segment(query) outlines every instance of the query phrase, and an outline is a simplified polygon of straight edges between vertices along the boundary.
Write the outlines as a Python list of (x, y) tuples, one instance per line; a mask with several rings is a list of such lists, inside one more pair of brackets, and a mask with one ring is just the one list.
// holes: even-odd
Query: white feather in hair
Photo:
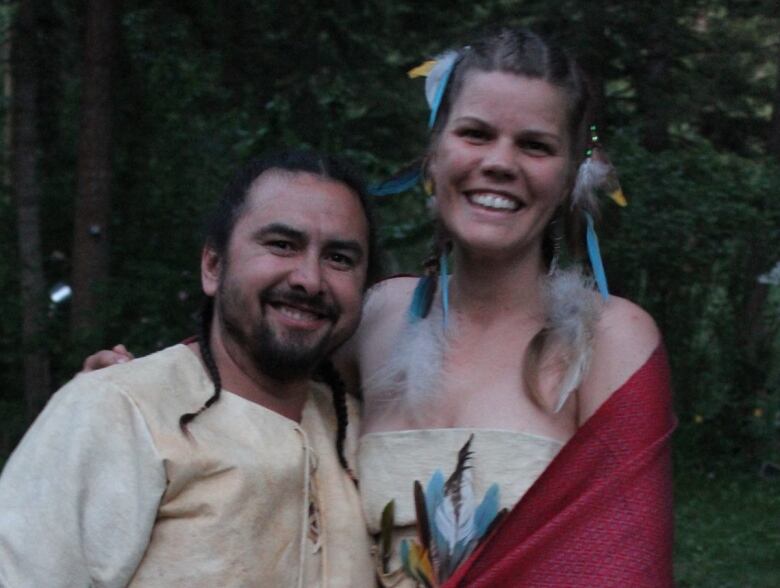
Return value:
[(437, 92), (439, 92), (439, 88), (443, 80), (446, 84), (446, 79), (459, 56), (458, 52), (453, 50), (449, 50), (435, 57), (435, 63), (430, 71), (427, 75), (425, 83), (425, 93), (428, 106), (432, 109), (436, 103)]
[(560, 354), (564, 367), (563, 373), (558, 384), (554, 411), (559, 412), (571, 394), (580, 384), (589, 367), (595, 328), (602, 306), (602, 301), (593, 287), (593, 280), (582, 273), (579, 266), (564, 270), (558, 270), (548, 278), (545, 294), (545, 302), (549, 340), (553, 353)]
[(579, 168), (572, 193), (571, 208), (577, 207), (593, 215), (597, 214), (598, 207), (596, 191), (602, 190), (621, 207), (627, 206), (627, 202), (620, 185), (616, 170), (604, 150), (599, 147), (593, 147), (590, 155), (584, 159)]
[(603, 186), (612, 169), (611, 166), (591, 156), (586, 158), (579, 167), (572, 194), (572, 200), (571, 204), (572, 208), (576, 207), (592, 213), (598, 209), (596, 197), (596, 190)]

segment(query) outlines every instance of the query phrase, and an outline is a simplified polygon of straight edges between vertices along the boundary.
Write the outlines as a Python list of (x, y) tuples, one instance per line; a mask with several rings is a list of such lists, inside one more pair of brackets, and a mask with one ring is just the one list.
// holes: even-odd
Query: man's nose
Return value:
[(301, 289), (310, 295), (315, 295), (320, 293), (323, 288), (322, 282), (323, 278), (322, 268), (319, 256), (313, 253), (307, 254), (297, 259), (297, 263), (290, 273), (288, 277), (291, 287)]

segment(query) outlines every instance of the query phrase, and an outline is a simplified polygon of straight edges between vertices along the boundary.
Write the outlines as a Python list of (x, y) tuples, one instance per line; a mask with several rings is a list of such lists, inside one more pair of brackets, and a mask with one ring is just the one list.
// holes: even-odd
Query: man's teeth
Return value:
[(478, 194), (469, 196), (472, 203), (488, 208), (507, 210), (514, 210), (519, 208), (518, 202), (503, 196), (492, 194)]
[(319, 317), (315, 313), (303, 311), (288, 306), (280, 305), (278, 308), (279, 312), (284, 315), (295, 320), (315, 320)]

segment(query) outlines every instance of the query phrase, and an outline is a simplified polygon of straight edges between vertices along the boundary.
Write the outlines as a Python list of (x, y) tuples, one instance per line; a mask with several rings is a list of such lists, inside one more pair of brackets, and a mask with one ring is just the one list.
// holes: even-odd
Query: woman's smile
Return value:
[(523, 203), (516, 198), (502, 193), (483, 191), (478, 191), (474, 192), (466, 192), (466, 198), (472, 205), (489, 210), (514, 212), (519, 210), (523, 207)]

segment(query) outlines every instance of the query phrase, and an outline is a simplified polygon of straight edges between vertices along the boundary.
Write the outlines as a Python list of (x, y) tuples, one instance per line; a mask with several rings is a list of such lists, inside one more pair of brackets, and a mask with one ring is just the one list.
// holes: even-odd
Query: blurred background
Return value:
[[(199, 264), (202, 219), (236, 166), (255, 154), (282, 146), (307, 146), (352, 157), (373, 179), (381, 179), (421, 154), (425, 145), (427, 112), (421, 80), (408, 80), (407, 69), (493, 25), (526, 25), (556, 38), (574, 53), (593, 79), (600, 136), (621, 176), (630, 207), (620, 210), (605, 199), (600, 236), (611, 289), (649, 309), (663, 330), (672, 365), (679, 429), (675, 439), (677, 514), (676, 576), (679, 586), (780, 586), (780, 2), (774, 0), (535, 1), (289, 0), (5, 0), (0, 3), (0, 66), (3, 76), (0, 207), (0, 297), (0, 462), (8, 455), (50, 395), (78, 370), (86, 354), (121, 341), (139, 356), (192, 335), (200, 301)], [(421, 190), (378, 202), (389, 271), (418, 271), (427, 249), (430, 226)]]

